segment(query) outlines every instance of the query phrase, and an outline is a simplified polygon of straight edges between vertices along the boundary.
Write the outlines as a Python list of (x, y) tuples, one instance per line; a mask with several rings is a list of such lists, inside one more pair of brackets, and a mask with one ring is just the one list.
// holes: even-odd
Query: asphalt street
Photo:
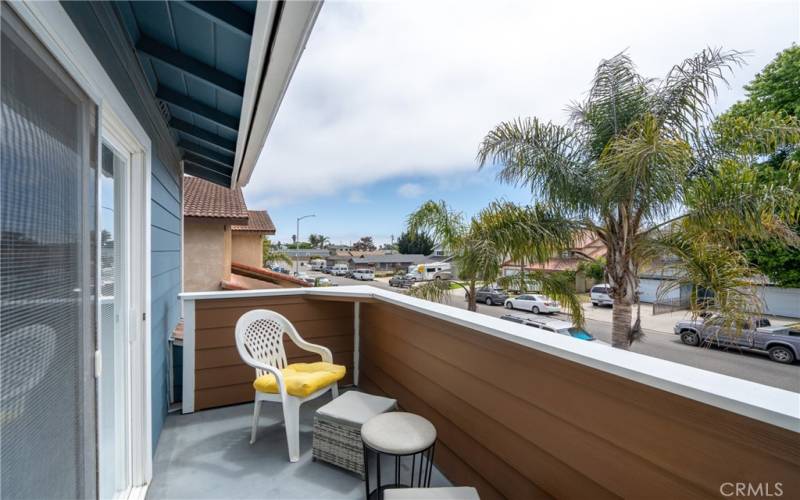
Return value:
[[(676, 335), (660, 331), (648, 330), (645, 323), (644, 328), (645, 338), (634, 344), (631, 351), (743, 379), (800, 393), (800, 361), (790, 365), (784, 365), (771, 361), (766, 355), (734, 349), (726, 349), (711, 347), (692, 347), (683, 344)], [(611, 323), (587, 319), (585, 329), (600, 340), (611, 344)], [(327, 275), (336, 285), (370, 285), (385, 289), (403, 292), (379, 280), (366, 282)], [(500, 306), (488, 306), (479, 303), (477, 312), (497, 317), (510, 313), (515, 315), (534, 317), (532, 313), (521, 311), (509, 311)], [(447, 303), (452, 306), (466, 309), (466, 302), (459, 293)], [(554, 318), (569, 320), (569, 316), (555, 313)]]

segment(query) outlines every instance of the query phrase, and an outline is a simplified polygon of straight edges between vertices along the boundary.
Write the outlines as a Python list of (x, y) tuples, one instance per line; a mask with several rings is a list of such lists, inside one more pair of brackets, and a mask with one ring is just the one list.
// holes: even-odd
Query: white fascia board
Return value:
[[(322, 5), (322, 1), (303, 1), (284, 1), (279, 13), (278, 1), (258, 2), (250, 52), (231, 184), (231, 188), (244, 187), (249, 181), (296, 67), (304, 50)], [(280, 16), (276, 25), (275, 17)], [(269, 52), (270, 60), (265, 61)]]
[(550, 333), (534, 327), (514, 323), (447, 305), (424, 300), (366, 285), (353, 286), (186, 293), (180, 296), (186, 300), (265, 297), (286, 295), (335, 296), (357, 299), (373, 299), (452, 323), (609, 373), (738, 414), (800, 433), (800, 394), (793, 392), (653, 357), (615, 348), (594, 342), (588, 342)]

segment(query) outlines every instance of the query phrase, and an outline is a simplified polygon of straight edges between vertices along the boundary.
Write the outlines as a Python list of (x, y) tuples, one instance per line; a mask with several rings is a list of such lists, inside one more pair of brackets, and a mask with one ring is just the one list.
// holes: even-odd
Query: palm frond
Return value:
[(757, 270), (751, 267), (742, 253), (727, 245), (678, 230), (662, 238), (658, 242), (664, 252), (671, 256), (671, 260), (665, 267), (665, 272), (673, 278), (660, 286), (657, 292), (658, 297), (663, 297), (672, 290), (686, 286), (692, 289), (691, 311), (696, 318), (701, 312), (714, 312), (720, 315), (725, 327), (741, 330), (742, 325), (750, 318), (761, 313), (763, 305), (756, 288)]
[(637, 71), (633, 61), (626, 53), (622, 52), (609, 59), (601, 61), (596, 71), (591, 88), (585, 101), (581, 103), (574, 103), (570, 106), (572, 122), (584, 139), (593, 159), (597, 160), (611, 139), (628, 129), (648, 108), (649, 89), (651, 80), (643, 78)]
[(407, 231), (412, 234), (420, 232), (429, 232), (435, 241), (443, 246), (445, 251), (449, 253), (457, 253), (463, 242), (466, 227), (463, 214), (449, 208), (444, 201), (436, 202), (430, 199), (407, 217)]
[(709, 117), (713, 100), (717, 95), (717, 82), (727, 83), (727, 77), (735, 67), (740, 67), (745, 63), (744, 53), (735, 50), (727, 51), (717, 48), (706, 48), (694, 56), (686, 59), (682, 63), (675, 65), (659, 84), (653, 96), (652, 110), (657, 117), (678, 135), (694, 136)]
[(414, 285), (407, 291), (407, 295), (418, 298), (434, 302), (449, 304), (452, 297), (450, 285), (452, 283), (448, 280), (434, 280)]
[(635, 224), (664, 218), (673, 212), (677, 205), (681, 187), (693, 162), (693, 158), (690, 145), (681, 139), (665, 136), (664, 131), (653, 115), (646, 114), (641, 121), (632, 126), (625, 134), (621, 134), (610, 141), (597, 164), (597, 169), (603, 173), (597, 176), (598, 180), (597, 187), (601, 197), (610, 205), (614, 206), (620, 203), (629, 208)]
[(486, 135), (481, 144), (477, 156), (478, 163), (482, 169), (489, 163), (502, 165), (498, 175), (498, 180), (517, 186), (527, 186), (534, 192), (541, 191), (547, 201), (564, 205), (584, 206), (592, 192), (587, 177), (588, 165), (584, 156), (585, 149), (577, 133), (571, 128), (550, 123), (544, 123), (535, 118), (519, 118), (513, 121), (500, 123)]
[(473, 221), (471, 233), (477, 239), (491, 241), (500, 252), (513, 260), (542, 263), (550, 259), (554, 253), (574, 247), (576, 239), (583, 228), (582, 224), (566, 216), (560, 211), (549, 206), (541, 204), (530, 206), (524, 206), (501, 200), (495, 200), (482, 210)]
[(745, 117), (731, 114), (724, 115), (717, 119), (711, 127), (716, 140), (715, 145), (718, 149), (729, 153), (729, 157), (735, 157), (746, 163), (754, 163), (762, 156), (772, 154), (783, 147), (800, 145), (800, 120), (796, 117), (790, 116), (775, 112), (765, 112), (757, 115)]
[(757, 241), (768, 238), (777, 238), (787, 244), (798, 246), (800, 242), (790, 226), (800, 222), (800, 173), (795, 169), (787, 172), (787, 183), (777, 184), (760, 182), (756, 168), (731, 160), (721, 161), (714, 174), (695, 179), (687, 187), (684, 199), (687, 211), (681, 222), (684, 231), (736, 247), (740, 239), (747, 238)]

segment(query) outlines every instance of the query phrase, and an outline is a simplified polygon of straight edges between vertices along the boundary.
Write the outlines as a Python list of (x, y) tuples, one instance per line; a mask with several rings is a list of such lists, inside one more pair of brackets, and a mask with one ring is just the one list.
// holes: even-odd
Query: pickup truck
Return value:
[(700, 318), (693, 320), (679, 321), (674, 328), (674, 333), (680, 336), (682, 342), (687, 345), (696, 346), (713, 344), (723, 347), (734, 347), (767, 354), (772, 361), (787, 364), (791, 364), (800, 357), (800, 324), (781, 326), (772, 326), (767, 318), (754, 318), (749, 321), (740, 329), (724, 326), (724, 320), (719, 316), (712, 316), (706, 319)]
[(408, 288), (412, 286), (416, 281), (415, 276), (409, 273), (404, 275), (396, 275), (392, 277), (389, 281), (389, 285), (393, 287)]

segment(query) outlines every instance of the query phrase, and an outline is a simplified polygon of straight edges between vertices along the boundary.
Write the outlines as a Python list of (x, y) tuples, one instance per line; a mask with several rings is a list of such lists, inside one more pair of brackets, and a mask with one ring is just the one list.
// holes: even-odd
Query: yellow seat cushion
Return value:
[[(342, 379), (346, 372), (346, 366), (325, 362), (317, 362), (313, 363), (294, 363), (281, 370), (288, 394), (298, 397), (305, 397)], [(266, 374), (257, 378), (252, 385), (256, 391), (267, 393), (280, 393), (275, 375)]]

